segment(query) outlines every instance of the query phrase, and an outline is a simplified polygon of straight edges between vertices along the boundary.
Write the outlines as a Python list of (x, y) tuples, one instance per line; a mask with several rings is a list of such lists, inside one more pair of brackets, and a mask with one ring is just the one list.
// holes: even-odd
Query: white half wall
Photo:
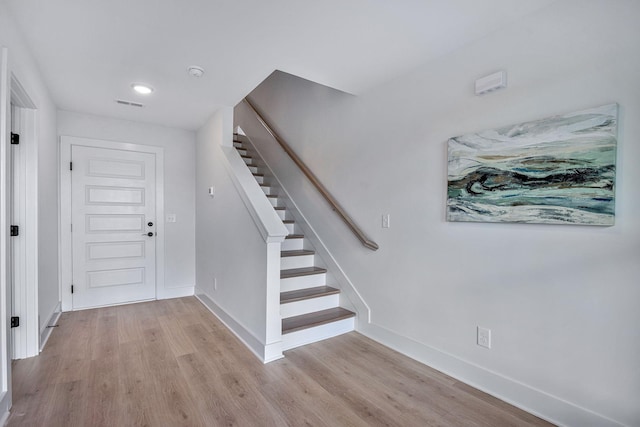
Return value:
[[(264, 230), (252, 216), (234, 183), (223, 150), (232, 147), (233, 131), (233, 108), (228, 107), (218, 110), (197, 133), (196, 196), (196, 294), (207, 307), (213, 312), (264, 362), (281, 356), (279, 334), (275, 334), (267, 324), (268, 302), (275, 301), (279, 306), (279, 293), (270, 293), (267, 286), (267, 278), (274, 273), (273, 266), (269, 264), (269, 253), (277, 243), (267, 243), (263, 235)], [(215, 187), (215, 196), (211, 197), (208, 191), (210, 187)], [(279, 262), (275, 270), (279, 282)]]
[[(165, 221), (164, 289), (158, 291), (158, 298), (180, 297), (194, 294), (195, 278), (195, 133), (191, 131), (104, 117), (59, 110), (58, 115), (58, 134), (63, 135), (164, 147), (164, 208), (165, 218), (158, 218)], [(176, 222), (167, 222), (167, 215), (175, 215)]]
[[(359, 324), (359, 331), (455, 377), (563, 426), (640, 425), (640, 327), (640, 262), (640, 199), (635, 184), (640, 181), (640, 120), (640, 25), (640, 2), (629, 0), (559, 0), (542, 10), (457, 51), (427, 63), (412, 72), (355, 97), (281, 73), (274, 74), (249, 95), (278, 133), (287, 141), (362, 228), (381, 246), (376, 253), (363, 248), (300, 174), (289, 170), (289, 164), (269, 164), (371, 309), (371, 324)], [(616, 194), (616, 224), (612, 227), (455, 223), (445, 222), (446, 178), (446, 141), (454, 136), (612, 103), (620, 104)], [(474, 96), (474, 80), (502, 68), (508, 72), (508, 88), (480, 97)], [(476, 326), (492, 329), (492, 350), (476, 345)], [(381, 229), (382, 214), (391, 214), (391, 229)]]

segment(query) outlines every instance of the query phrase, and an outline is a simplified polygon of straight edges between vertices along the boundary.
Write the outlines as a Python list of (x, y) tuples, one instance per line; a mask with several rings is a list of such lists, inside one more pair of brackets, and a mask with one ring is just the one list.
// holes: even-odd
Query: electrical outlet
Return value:
[(390, 228), (390, 214), (383, 214), (382, 217), (382, 228)]
[(177, 221), (177, 217), (176, 214), (167, 214), (166, 221), (168, 223), (175, 223)]
[(489, 329), (478, 326), (477, 329), (477, 345), (487, 348), (487, 349), (491, 349), (491, 330)]

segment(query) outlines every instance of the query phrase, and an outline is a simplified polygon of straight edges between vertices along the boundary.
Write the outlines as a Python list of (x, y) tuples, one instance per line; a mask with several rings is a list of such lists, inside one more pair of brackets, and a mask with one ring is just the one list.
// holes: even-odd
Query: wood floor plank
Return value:
[(165, 316), (160, 316), (157, 318), (165, 335), (165, 339), (172, 351), (175, 357), (178, 357), (187, 354), (193, 353), (195, 350), (189, 338), (185, 333), (184, 329), (173, 317)]
[(87, 382), (87, 412), (86, 421), (87, 425), (96, 426), (108, 426), (113, 424), (113, 420), (117, 419), (119, 411), (117, 406), (119, 393), (119, 369), (118, 358), (110, 354), (103, 357), (91, 361), (89, 378)]
[[(144, 353), (145, 369), (152, 374), (151, 380), (155, 391), (160, 398), (158, 400), (159, 404), (154, 407), (153, 420), (154, 425), (188, 426), (205, 426), (201, 415), (198, 411), (184, 378), (181, 374), (178, 363), (171, 349), (161, 328), (157, 328), (149, 331), (145, 344)], [(162, 317), (167, 313), (163, 312)]]
[(118, 413), (116, 425), (120, 426), (129, 425), (145, 427), (152, 426), (152, 415), (154, 404), (154, 391), (149, 372), (145, 369), (144, 358), (144, 342), (140, 340), (126, 342), (120, 345), (120, 355), (118, 359), (119, 375), (119, 390), (117, 400)]
[(265, 365), (234, 335), (194, 297), (63, 313), (44, 351), (37, 357), (13, 362), (13, 406), (7, 426), (134, 426), (138, 427), (203, 426), (462, 426), (468, 427), (546, 426), (550, 424), (368, 339), (354, 332), (286, 352), (286, 358)]
[(188, 354), (177, 359), (188, 383), (194, 394), (209, 397), (206, 399), (198, 399), (196, 402), (198, 409), (203, 415), (204, 421), (206, 425), (223, 425), (227, 426), (236, 425), (248, 425), (249, 421), (246, 417), (244, 412), (240, 411), (234, 400), (221, 386), (217, 375), (213, 377), (204, 359), (199, 354)]

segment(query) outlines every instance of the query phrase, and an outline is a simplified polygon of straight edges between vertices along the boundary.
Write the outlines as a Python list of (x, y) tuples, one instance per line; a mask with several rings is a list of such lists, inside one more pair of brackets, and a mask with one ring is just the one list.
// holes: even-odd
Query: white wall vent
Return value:
[(481, 95), (500, 89), (507, 87), (507, 80), (506, 71), (502, 70), (476, 80), (475, 83), (475, 95)]
[(131, 101), (129, 101), (117, 99), (116, 102), (117, 103), (123, 105), (125, 105), (137, 107), (141, 107), (145, 106), (143, 104)]

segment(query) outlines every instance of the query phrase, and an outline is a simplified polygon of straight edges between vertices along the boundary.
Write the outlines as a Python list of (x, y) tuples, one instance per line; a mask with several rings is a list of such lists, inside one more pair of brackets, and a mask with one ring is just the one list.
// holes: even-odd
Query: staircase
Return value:
[(302, 234), (297, 233), (295, 221), (290, 218), (284, 205), (284, 199), (275, 194), (275, 189), (270, 185), (269, 172), (263, 165), (262, 160), (242, 135), (234, 134), (234, 146), (255, 178), (290, 233), (281, 246), (280, 303), (280, 312), (282, 320), (282, 339), (283, 351), (332, 337), (354, 330), (355, 320), (355, 313), (339, 306), (339, 290), (327, 285), (327, 269), (315, 266), (316, 255)]

